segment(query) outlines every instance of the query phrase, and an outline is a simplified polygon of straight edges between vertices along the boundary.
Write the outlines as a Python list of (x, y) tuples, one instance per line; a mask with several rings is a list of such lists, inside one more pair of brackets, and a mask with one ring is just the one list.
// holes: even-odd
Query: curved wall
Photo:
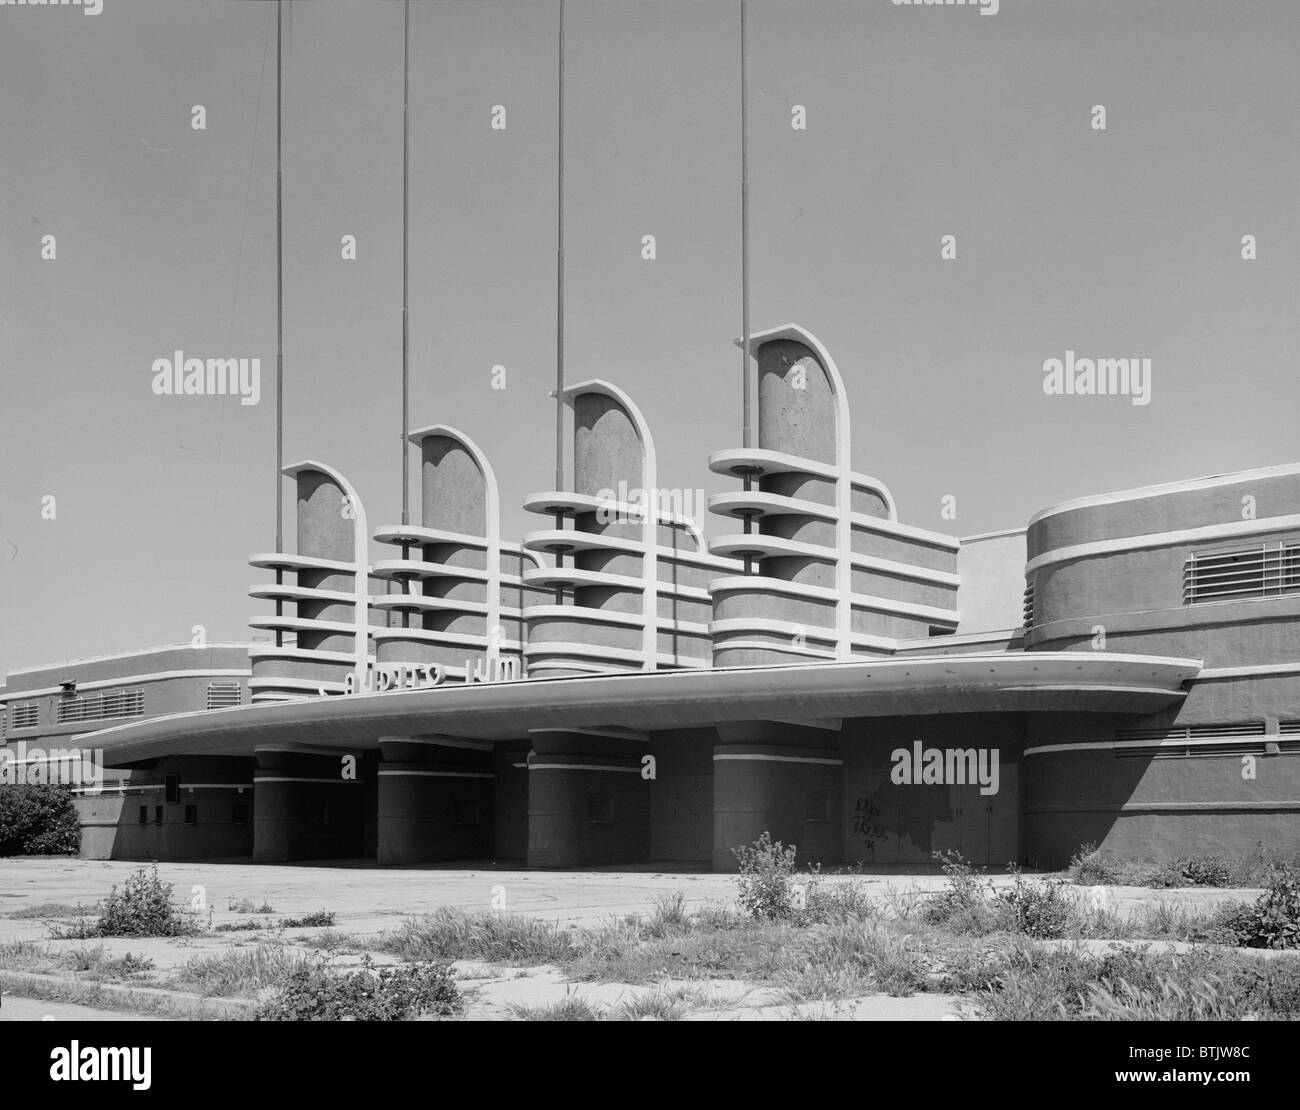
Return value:
[[(1151, 717), (1115, 718), (1033, 715), (1026, 759), (1026, 841), (1031, 863), (1059, 867), (1086, 841), (1119, 856), (1169, 858), (1207, 852), (1241, 856), (1254, 854), (1261, 843), (1277, 848), (1300, 849), (1300, 741), (1300, 671), (1300, 582), (1281, 546), (1300, 543), (1300, 467), (1277, 467), (1087, 498), (1037, 513), (1028, 530), (1027, 581), (1033, 592), (1033, 619), (1024, 639), (1028, 650), (1096, 650), (1202, 659), (1205, 667), (1177, 708)], [(1276, 557), (1196, 560), (1262, 546)]]

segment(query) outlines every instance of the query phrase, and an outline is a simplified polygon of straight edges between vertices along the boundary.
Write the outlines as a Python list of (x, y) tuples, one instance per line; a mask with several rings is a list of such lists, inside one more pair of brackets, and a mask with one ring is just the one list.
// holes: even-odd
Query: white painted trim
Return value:
[(203, 651), (211, 649), (232, 648), (248, 649), (258, 645), (251, 642), (207, 641), (200, 648), (188, 642), (150, 647), (132, 651), (91, 656), (83, 658), (63, 660), (50, 663), (13, 669), (7, 672), (10, 676), (33, 673), (65, 667), (72, 667), (175, 651)]
[(381, 769), (377, 772), (381, 776), (434, 777), (481, 779), (494, 779), (495, 775), (489, 772), (471, 772), (449, 771), (417, 770)]
[(1196, 677), (1195, 681), (1209, 681), (1252, 676), (1275, 675), (1300, 673), (1300, 660), (1280, 663), (1233, 667), (1209, 668), (1203, 669)]
[(786, 756), (748, 753), (742, 753), (732, 754), (713, 754), (713, 761), (761, 761), (843, 766), (844, 761), (840, 759)]
[[(437, 646), (473, 648), (482, 646), (483, 637), (464, 633), (453, 633), (440, 630), (429, 630), (411, 627), (406, 628), (392, 627), (374, 629), (372, 636), (376, 644), (399, 639), (409, 639)], [(502, 654), (519, 655), (524, 645), (520, 640), (502, 640), (500, 646)], [(449, 674), (464, 674), (464, 667), (444, 666), (444, 670)], [(397, 664), (384, 663), (379, 665), (384, 666)]]
[[(523, 504), (524, 510), (549, 515), (547, 506), (562, 506), (576, 512), (596, 512), (603, 510), (625, 517), (629, 522), (640, 516), (645, 506), (568, 491), (545, 491), (526, 495)], [(681, 527), (688, 531), (702, 554), (706, 549), (704, 537), (696, 521), (686, 514), (663, 509), (657, 504), (653, 506), (656, 520), (660, 525)], [(654, 487), (647, 492), (659, 493), (658, 487)]]
[(1222, 538), (1269, 534), (1300, 529), (1300, 513), (1285, 516), (1229, 522), (1165, 532), (1122, 537), (1048, 550), (1028, 561), (1025, 570), (1026, 576), (1045, 566), (1085, 557), (1202, 542)]
[[(559, 568), (547, 566), (529, 570), (523, 580), (524, 584), (539, 589), (551, 588), (543, 583), (562, 581), (569, 585), (590, 585), (639, 590), (643, 581), (639, 578), (605, 571), (593, 571), (570, 566)], [(661, 594), (706, 603), (712, 599), (708, 589), (680, 585), (667, 580), (660, 580), (659, 587)]]
[[(288, 689), (305, 691), (303, 696), (316, 696), (322, 688), (329, 693), (342, 693), (345, 688), (344, 683), (336, 681), (289, 677), (287, 678), (263, 678), (251, 679), (249, 685), (250, 693), (259, 693), (266, 690)], [(238, 708), (236, 705), (224, 708)]]
[(349, 604), (354, 602), (354, 595), (350, 592), (324, 589), (300, 587), (295, 585), (270, 583), (250, 587), (248, 593), (250, 597), (269, 600), (278, 599), (296, 602), (317, 600)]
[[(251, 669), (214, 669), (200, 670), (181, 670), (151, 673), (107, 679), (86, 681), (75, 680), (78, 694), (86, 690), (111, 688), (124, 685), (138, 685), (179, 678), (218, 677), (250, 677)], [(54, 686), (23, 690), (0, 690), (0, 703), (45, 696), (61, 694), (61, 686)]]
[(197, 789), (238, 789), (240, 792), (253, 786), (252, 782), (246, 783), (182, 783), (179, 789), (190, 791)]
[(285, 743), (281, 744), (256, 744), (253, 749), (254, 755), (264, 752), (315, 755), (326, 756), (338, 758), (344, 755), (352, 754), (343, 749), (339, 749), (295, 743)]
[(360, 779), (326, 778), (320, 778), (289, 776), (270, 776), (257, 774), (254, 780), (254, 785), (266, 782), (324, 783), (359, 784), (365, 781)]
[(258, 644), (249, 653), (251, 660), (271, 659), (276, 660), (292, 660), (304, 662), (351, 665), (354, 661), (352, 653), (329, 650), (299, 648), (293, 645), (285, 645), (278, 648), (274, 645)]
[(472, 739), (390, 735), (384, 735), (377, 738), (376, 744), (397, 743), (483, 751), (490, 751), (494, 745), (493, 741)]
[(294, 571), (305, 569), (325, 570), (351, 574), (354, 564), (346, 561), (282, 552), (280, 553), (257, 553), (249, 557), (249, 565), (261, 569), (276, 569), (277, 567)]
[(561, 727), (547, 727), (528, 729), (529, 735), (540, 734), (569, 733), (594, 736), (604, 738), (623, 739), (636, 742), (649, 743), (651, 739), (647, 733), (630, 729), (610, 728), (576, 727), (569, 728)]
[[(824, 652), (805, 647), (800, 648), (790, 644), (775, 644), (770, 642), (743, 640), (727, 640), (714, 645), (715, 651), (750, 650), (802, 656), (820, 662), (835, 662), (834, 652)], [(769, 666), (773, 664), (763, 664)]]
[[(376, 594), (372, 598), (372, 606), (377, 609), (388, 611), (406, 608), (434, 612), (458, 612), (474, 615), (490, 615), (493, 607), (490, 603), (409, 593)], [(499, 615), (519, 619), (523, 613), (520, 608), (502, 605), (498, 601), (497, 610)], [(382, 631), (395, 631), (391, 626), (377, 626)]]
[(959, 550), (961, 541), (955, 537), (934, 531), (902, 523), (895, 520), (888, 520), (853, 511), (851, 518), (855, 528), (878, 532), (893, 536), (899, 536), (915, 540), (926, 545), (943, 548), (956, 554)]
[[(799, 598), (821, 601), (832, 601), (837, 598), (833, 589), (757, 575), (748, 576), (740, 575), (710, 580), (710, 593), (752, 588)], [(853, 593), (851, 597), (852, 608), (890, 613), (958, 624), (959, 611), (871, 595)]]
[[(597, 624), (646, 629), (647, 615), (615, 610), (604, 610), (586, 606), (546, 604), (524, 606), (525, 619), (552, 616)], [(708, 624), (704, 622), (695, 622), (667, 617), (657, 617), (657, 631), (670, 631), (704, 637), (708, 635)], [(646, 638), (643, 631), (643, 645)]]
[(1107, 741), (1043, 745), (1025, 748), (1022, 755), (1092, 750), (1106, 750), (1119, 751), (1152, 748), (1175, 748), (1209, 746), (1228, 746), (1232, 747), (1256, 745), (1261, 743), (1300, 739), (1300, 736), (1273, 734), (1260, 734), (1255, 736), (1219, 737), (1203, 737), (1182, 739)]
[[(709, 623), (709, 632), (711, 637), (720, 633), (753, 631), (774, 633), (794, 637), (796, 628), (802, 630), (805, 640), (817, 640), (821, 642), (834, 644), (838, 642), (838, 630), (825, 626), (815, 626), (769, 618), (741, 617), (716, 620)], [(882, 650), (893, 651), (896, 643), (894, 639), (858, 632), (850, 632), (849, 645), (876, 648)], [(733, 644), (714, 645), (732, 647)], [(772, 648), (772, 644), (766, 644), (765, 648)]]
[(641, 774), (642, 767), (624, 767), (588, 764), (552, 764), (530, 763), (527, 766), (530, 771), (549, 770), (559, 770), (570, 771), (577, 770), (604, 771), (616, 773), (622, 773)]
[(959, 544), (973, 543), (991, 539), (1000, 538), (1016, 535), (1023, 536), (1027, 534), (1027, 527), (1020, 527), (959, 537)]
[[(524, 657), (529, 660), (529, 670), (531, 675), (535, 667), (559, 666), (569, 669), (584, 669), (584, 665), (577, 661), (586, 658), (606, 661), (613, 659), (632, 664), (640, 663), (643, 657), (639, 651), (582, 643), (558, 641), (530, 642), (524, 649)], [(708, 669), (707, 657), (691, 657), (659, 652), (657, 661), (667, 668), (688, 669)], [(609, 667), (592, 667), (593, 673), (608, 673)], [(546, 661), (547, 656), (558, 656), (562, 659)], [(538, 657), (543, 657), (537, 664), (531, 661)], [(576, 658), (571, 665), (568, 660)]]
[[(354, 622), (290, 616), (280, 616), (255, 614), (246, 621), (250, 627), (264, 629), (280, 628), (297, 632), (314, 632), (344, 634), (354, 633), (355, 626)], [(355, 597), (347, 603), (356, 605)]]
[(1039, 511), (1029, 519), (1029, 527), (1045, 518), (1074, 510), (1181, 492), (1187, 492), (1295, 474), (1300, 474), (1300, 464), (1285, 464), (1276, 466), (1252, 469), (1130, 489), (1108, 494), (1086, 496), (1062, 502)]

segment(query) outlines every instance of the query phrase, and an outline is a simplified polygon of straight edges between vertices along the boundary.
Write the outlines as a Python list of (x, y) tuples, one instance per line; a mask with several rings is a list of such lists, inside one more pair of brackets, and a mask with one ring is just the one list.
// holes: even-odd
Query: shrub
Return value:
[(977, 871), (965, 861), (960, 852), (955, 850), (947, 852), (933, 852), (933, 857), (940, 863), (947, 880), (947, 888), (924, 899), (919, 906), (919, 917), (927, 924), (944, 925), (960, 933), (982, 934), (1006, 924), (1006, 915), (997, 913), (1001, 903), (990, 903), (991, 884), (986, 885), (982, 870)]
[(741, 908), (752, 917), (764, 920), (786, 920), (795, 916), (796, 902), (802, 899), (797, 895), (794, 873), (797, 848), (793, 845), (787, 847), (780, 841), (773, 842), (769, 832), (765, 831), (753, 844), (731, 849), (738, 861), (740, 873), (736, 880), (739, 889), (738, 902)]
[(80, 846), (80, 827), (70, 788), (58, 785), (0, 785), (0, 856), (27, 855), (76, 855)]
[(1069, 862), (1068, 871), (1071, 882), (1080, 885), (1114, 885), (1120, 881), (1115, 862), (1107, 857), (1101, 855), (1095, 843), (1087, 843), (1078, 850)]
[(173, 885), (159, 880), (156, 863), (151, 870), (140, 868), (127, 878), (120, 894), (116, 885), (112, 887), (107, 898), (98, 905), (96, 918), (84, 918), (65, 928), (53, 927), (50, 935), (56, 939), (110, 937), (167, 937), (196, 935), (202, 930), (193, 911), (178, 909), (171, 901)]
[(1300, 871), (1290, 867), (1281, 867), (1275, 871), (1265, 892), (1251, 906), (1236, 908), (1225, 912), (1220, 922), (1234, 934), (1238, 945), (1245, 947), (1279, 949), (1300, 948)]
[(334, 1020), (397, 1021), (424, 1015), (450, 1016), (463, 1012), (464, 1002), (456, 983), (450, 963), (440, 962), (376, 968), (367, 954), (360, 970), (352, 973), (337, 973), (326, 960), (318, 959), (290, 973), (276, 995), (259, 1006), (255, 1020), (268, 1021)]
[(336, 916), (334, 911), (318, 910), (298, 918), (282, 918), (280, 925), (284, 928), (327, 927), (333, 926)]
[(1232, 866), (1225, 858), (1215, 855), (1196, 857), (1175, 861), (1173, 868), (1184, 885), (1199, 886), (1224, 887), (1230, 885), (1232, 878)]
[(1063, 891), (1065, 883), (1059, 880), (1042, 883), (1027, 883), (1017, 868), (1013, 868), (1014, 887), (996, 893), (996, 898), (1011, 910), (1016, 931), (1035, 938), (1050, 939), (1063, 937), (1077, 919), (1076, 904)]
[(881, 915), (862, 884), (855, 882), (821, 883), (814, 872), (805, 890), (805, 908), (804, 915), (809, 922), (826, 924), (844, 921), (852, 918), (861, 919), (875, 918)]

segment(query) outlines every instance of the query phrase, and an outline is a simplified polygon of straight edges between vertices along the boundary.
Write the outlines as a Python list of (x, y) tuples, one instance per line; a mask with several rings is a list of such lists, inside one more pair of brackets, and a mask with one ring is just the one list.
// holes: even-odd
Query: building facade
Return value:
[[(439, 424), (410, 434), (419, 451), (421, 524), (369, 526), (355, 490), (329, 465), (309, 461), (285, 469), (296, 486), (296, 550), (252, 557), (276, 579), (252, 591), (276, 610), (251, 622), (267, 642), (230, 648), (174, 649), (14, 673), (2, 690), (8, 742), (61, 739), (104, 753), (105, 784), (80, 795), (87, 856), (126, 858), (251, 856), (263, 862), (361, 857), (389, 864), (495, 859), (544, 868), (667, 861), (729, 869), (734, 849), (766, 831), (826, 865), (917, 867), (949, 848), (980, 864), (1058, 867), (1089, 841), (1119, 855), (1160, 858), (1208, 850), (1237, 855), (1300, 845), (1300, 465), (1278, 466), (1081, 499), (1042, 510), (1025, 529), (959, 539), (905, 523), (885, 482), (851, 468), (850, 404), (832, 356), (807, 329), (791, 324), (749, 338), (758, 373), (758, 446), (715, 451), (706, 464), (738, 485), (709, 499), (717, 533), (706, 537), (698, 508), (660, 489), (653, 435), (635, 402), (614, 383), (592, 379), (564, 391), (572, 417), (572, 487), (526, 498), (540, 525), (515, 543), (502, 539), (496, 478), (488, 460), (465, 433)], [(98, 708), (60, 709), (68, 680)]]

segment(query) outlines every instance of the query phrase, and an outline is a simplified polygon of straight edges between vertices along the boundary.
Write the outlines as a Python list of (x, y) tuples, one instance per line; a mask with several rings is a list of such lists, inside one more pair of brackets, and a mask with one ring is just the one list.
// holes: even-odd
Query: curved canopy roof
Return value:
[(538, 728), (628, 727), (648, 731), (706, 726), (725, 721), (844, 718), (967, 712), (1067, 711), (1148, 714), (1178, 702), (1202, 666), (1198, 660), (1094, 652), (1001, 652), (688, 671), (617, 673), (324, 697), (165, 716), (81, 734), (76, 742), (101, 748), (109, 765), (178, 754), (251, 755), (256, 745), (305, 744), (343, 751), (377, 747), (379, 736), (439, 734), (485, 739), (523, 738)]

